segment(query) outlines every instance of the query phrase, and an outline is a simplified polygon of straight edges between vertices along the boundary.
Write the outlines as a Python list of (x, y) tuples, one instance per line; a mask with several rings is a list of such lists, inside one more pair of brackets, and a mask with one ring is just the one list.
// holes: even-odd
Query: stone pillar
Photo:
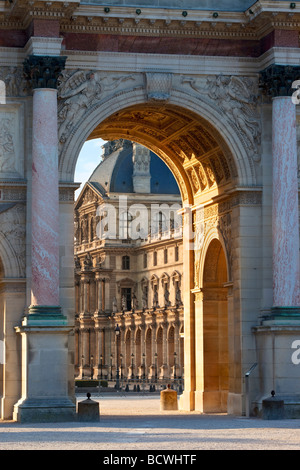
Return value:
[(96, 286), (97, 292), (97, 309), (99, 313), (103, 311), (102, 304), (102, 280), (99, 273), (96, 273), (96, 282), (97, 288)]
[(168, 364), (168, 334), (167, 336), (168, 330), (168, 323), (165, 317), (164, 320), (162, 324), (163, 330), (163, 334), (162, 359), (162, 364), (160, 374), (161, 374), (161, 378), (165, 378), (169, 377), (168, 373), (169, 369)]
[(299, 257), (299, 224), (298, 201), (297, 154), (296, 123), (296, 108), (290, 97), (280, 97), (273, 98), (272, 133), (273, 168), (273, 195), (272, 218), (273, 250), (273, 311), (276, 317), (277, 312), (281, 315), (300, 315)]
[(86, 315), (89, 313), (88, 310), (88, 291), (89, 277), (84, 274), (83, 274), (81, 278), (81, 279), (83, 286), (82, 308), (82, 312), (85, 316)]
[(272, 98), (272, 140), (273, 174), (272, 214), (273, 258), (273, 303), (271, 319), (276, 321), (286, 319), (291, 320), (296, 319), (300, 320), (300, 282), (299, 259), (299, 214), (297, 160), (296, 109), (291, 97), (293, 80), (300, 79), (300, 67), (272, 66), (262, 73), (262, 80), (265, 90)]
[(284, 397), (286, 410), (290, 417), (299, 417), (300, 409), (300, 396), (299, 392), (300, 370), (293, 360), (294, 341), (298, 341), (300, 328), (299, 253), (298, 189), (297, 172), (296, 123), (296, 109), (291, 96), (293, 92), (292, 85), (294, 81), (300, 79), (300, 67), (281, 66), (275, 65), (268, 68), (261, 75), (262, 86), (272, 99), (272, 140), (273, 192), (272, 215), (273, 259), (273, 304), (270, 309), (271, 313), (253, 330), (256, 335), (258, 369), (260, 374), (260, 385), (261, 399), (257, 401), (256, 406), (262, 406), (262, 402), (265, 397), (270, 395), (270, 390), (275, 390), (277, 396)]
[(185, 207), (184, 212), (183, 237), (183, 264), (184, 268), (183, 277), (183, 294), (184, 316), (184, 391), (180, 398), (180, 409), (189, 411), (195, 409), (195, 378), (196, 374), (195, 367), (195, 315), (194, 296), (192, 292), (194, 285), (194, 253), (192, 245), (193, 241), (192, 212), (190, 207)]
[(29, 421), (59, 420), (74, 419), (75, 411), (74, 399), (72, 400), (68, 393), (68, 336), (72, 328), (61, 313), (59, 294), (59, 202), (58, 177), (57, 95), (56, 85), (58, 76), (64, 66), (65, 59), (60, 57), (31, 56), (24, 62), (24, 71), (33, 88), (32, 156), (31, 181), (31, 193), (29, 197), (31, 204), (31, 304), (21, 326), (15, 329), (22, 336), (22, 396), (14, 408), (14, 419), (24, 422)]
[[(180, 355), (179, 350), (180, 352), (179, 345), (179, 324), (180, 326), (179, 318), (179, 314), (178, 311), (175, 315), (174, 330), (174, 353), (176, 353), (176, 358), (174, 361), (174, 373), (176, 376), (176, 377), (180, 376)], [(176, 365), (176, 371), (175, 368), (175, 363)]]

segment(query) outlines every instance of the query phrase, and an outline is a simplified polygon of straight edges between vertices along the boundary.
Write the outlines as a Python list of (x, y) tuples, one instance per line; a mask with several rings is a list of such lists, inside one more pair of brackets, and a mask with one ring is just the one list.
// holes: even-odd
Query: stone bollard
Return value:
[(272, 396), (262, 401), (262, 419), (271, 420), (275, 420), (284, 419), (284, 402), (282, 399), (275, 397), (275, 392), (273, 391), (272, 390), (271, 395)]
[(178, 410), (177, 391), (173, 390), (170, 389), (170, 385), (168, 385), (166, 389), (160, 392), (160, 400), (161, 410)]
[(100, 420), (100, 404), (97, 402), (90, 399), (91, 394), (87, 392), (87, 400), (85, 400), (80, 402), (79, 401), (77, 406), (78, 418), (79, 421), (88, 422), (96, 422)]

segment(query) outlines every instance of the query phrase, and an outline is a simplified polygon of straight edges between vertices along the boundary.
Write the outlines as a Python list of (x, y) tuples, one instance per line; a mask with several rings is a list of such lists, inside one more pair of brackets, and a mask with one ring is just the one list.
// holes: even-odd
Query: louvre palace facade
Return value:
[[(75, 377), (85, 372), (91, 354), (98, 370), (104, 356), (107, 375), (114, 340), (99, 341), (104, 329), (122, 331), (124, 337), (115, 345), (122, 348), (122, 373), (153, 376), (157, 358), (157, 374), (174, 374), (174, 350), (184, 378), (184, 388), (179, 400), (179, 409), (206, 413), (224, 411), (230, 414), (260, 416), (263, 401), (272, 391), (283, 400), (286, 417), (298, 417), (300, 412), (300, 363), (299, 214), (300, 46), (299, 42), (300, 2), (273, 0), (185, 0), (184, 5), (178, 0), (0, 0), (0, 413), (0, 417), (21, 422), (76, 419)], [(103, 179), (100, 188), (91, 178), (76, 204), (74, 194), (80, 184), (74, 178), (78, 157), (85, 142), (97, 138), (113, 143), (121, 139), (147, 148), (167, 165), (179, 188), (182, 224), (182, 244), (175, 238), (151, 240), (147, 220), (127, 210), (131, 244), (126, 237), (126, 214), (118, 221), (118, 203), (130, 206), (158, 203), (156, 190), (136, 166), (137, 174), (131, 177), (139, 199), (141, 187), (149, 191), (145, 200), (133, 201), (125, 179)], [(74, 233), (74, 206), (83, 223)], [(118, 184), (118, 197), (105, 187), (113, 181)], [(98, 166), (109, 168), (114, 152)], [(99, 201), (100, 221), (91, 217)], [(159, 215), (152, 219), (160, 226), (165, 220)], [(171, 194), (162, 192), (167, 205)], [(85, 332), (92, 328), (94, 337)], [(134, 367), (129, 364), (133, 353)], [(100, 207), (107, 203), (103, 214)]]
[[(103, 160), (95, 170), (82, 190), (75, 204), (75, 288), (76, 302), (75, 345), (76, 349), (75, 374), (80, 378), (116, 380), (117, 373), (123, 382), (139, 379), (151, 383), (183, 377), (183, 322), (182, 283), (182, 230), (181, 199), (178, 186), (171, 172), (158, 157), (143, 146), (122, 139), (108, 142), (104, 146)], [(106, 216), (110, 210), (111, 221)], [(136, 226), (136, 235), (132, 230)]]

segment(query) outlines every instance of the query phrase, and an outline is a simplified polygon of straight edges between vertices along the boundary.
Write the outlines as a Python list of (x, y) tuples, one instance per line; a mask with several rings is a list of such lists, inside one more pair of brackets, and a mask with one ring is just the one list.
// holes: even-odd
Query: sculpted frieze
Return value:
[(0, 119), (0, 173), (13, 173), (16, 171), (15, 166), (15, 154), (14, 137), (12, 131), (14, 129), (13, 125), (15, 120), (4, 117)]
[(12, 66), (8, 67), (0, 67), (0, 78), (5, 84), (5, 89), (6, 97), (16, 97), (27, 96), (28, 92), (28, 84), (24, 76), (23, 69), (22, 67), (17, 67)]
[(100, 72), (75, 70), (64, 70), (61, 75), (58, 81), (58, 115), (59, 141), (62, 143), (66, 141), (69, 133), (75, 125), (81, 120), (85, 113), (90, 113), (93, 106), (102, 101), (104, 95), (113, 91), (116, 92), (124, 82), (136, 80), (133, 74), (129, 74), (108, 76)]
[(24, 172), (23, 163), (24, 155), (22, 151), (23, 140), (22, 117), (22, 107), (17, 104), (5, 104), (0, 111), (0, 172), (1, 178), (9, 178), (22, 177)]
[(181, 82), (182, 86), (187, 86), (196, 94), (198, 98), (205, 101), (210, 105), (219, 110), (227, 121), (229, 121), (239, 135), (245, 147), (255, 162), (260, 160), (261, 127), (259, 107), (259, 97), (257, 80), (249, 77), (242, 77), (218, 75), (219, 76), (200, 77), (196, 78), (182, 77)]

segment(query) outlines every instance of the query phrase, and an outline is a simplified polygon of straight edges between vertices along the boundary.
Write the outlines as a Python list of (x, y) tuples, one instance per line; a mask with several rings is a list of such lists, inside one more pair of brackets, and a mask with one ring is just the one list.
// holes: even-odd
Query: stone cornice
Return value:
[(290, 7), (291, 2), (283, 2), (259, 0), (250, 8), (244, 12), (221, 11), (194, 9), (167, 8), (153, 7), (134, 7), (113, 5), (109, 7), (92, 4), (80, 4), (80, 0), (59, 1), (33, 0), (29, 2), (24, 0), (13, 0), (0, 9), (0, 29), (26, 29), (33, 19), (54, 20), (59, 21), (61, 32), (72, 32), (106, 34), (177, 37), (195, 37), (202, 38), (259, 40), (274, 29), (288, 29), (299, 30), (300, 20), (300, 14), (299, 9)]
[[(201, 74), (201, 71), (205, 69), (205, 74), (232, 74), (233, 69), (236, 75), (247, 76), (256, 75), (269, 66), (276, 63), (279, 64), (292, 65), (300, 63), (300, 49), (296, 48), (274, 47), (257, 58), (245, 57), (227, 57), (211, 56), (186, 56), (182, 55), (130, 53), (94, 51), (95, 52), (77, 51), (70, 51), (64, 50), (63, 54), (67, 56), (66, 69), (96, 70), (103, 71), (111, 70), (113, 72), (142, 72), (149, 70), (156, 70), (160, 62), (164, 64), (165, 69), (171, 72), (182, 74)], [(22, 66), (27, 54), (27, 49), (18, 48), (0, 47), (0, 61), (2, 67), (9, 66)]]

